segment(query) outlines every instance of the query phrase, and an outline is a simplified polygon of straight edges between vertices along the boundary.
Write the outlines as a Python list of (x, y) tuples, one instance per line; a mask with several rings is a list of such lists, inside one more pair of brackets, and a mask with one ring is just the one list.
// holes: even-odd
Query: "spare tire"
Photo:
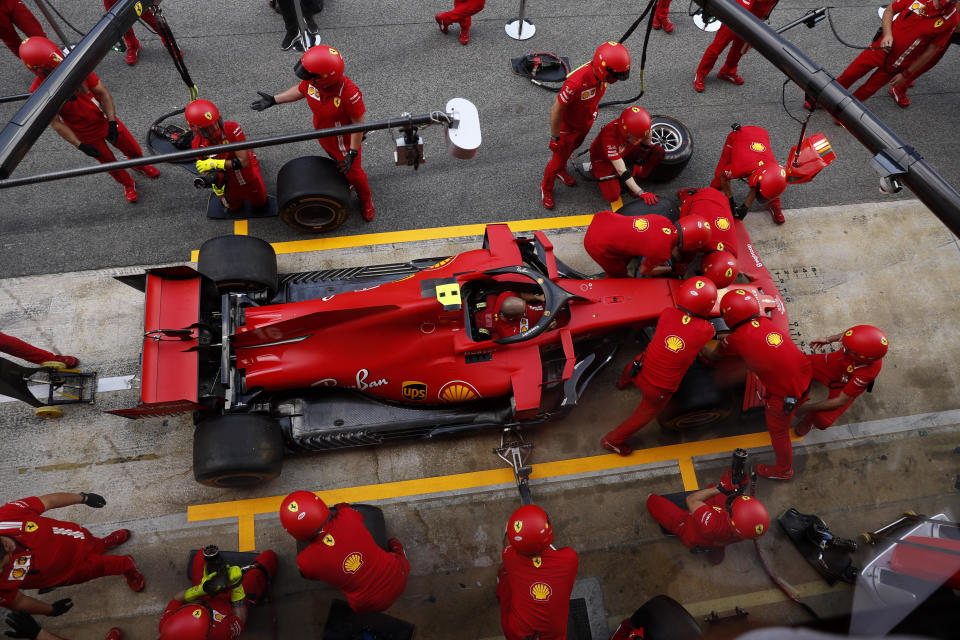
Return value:
[(193, 469), (196, 481), (207, 486), (223, 488), (252, 487), (277, 477), (281, 472), (284, 450), (282, 433), (279, 424), (269, 416), (261, 414), (238, 414), (221, 415), (203, 420), (196, 426), (194, 434)]
[(289, 161), (280, 169), (277, 180), (277, 195), (280, 218), (292, 228), (309, 233), (320, 233), (330, 231), (340, 226), (349, 216), (351, 199), (349, 185), (345, 177), (339, 172), (336, 162), (329, 158), (318, 156), (304, 156)]
[(278, 290), (278, 279), (276, 254), (272, 246), (264, 240), (252, 236), (242, 235), (229, 235), (212, 238), (204, 242), (198, 253), (198, 271), (214, 282), (221, 293), (238, 292), (244, 293), (265, 290), (271, 298)]
[(654, 143), (663, 147), (665, 152), (664, 158), (652, 171), (646, 179), (653, 182), (667, 182), (678, 176), (693, 156), (693, 145), (691, 133), (682, 122), (673, 118), (661, 115), (654, 115), (652, 119), (651, 130)]
[(644, 636), (658, 640), (696, 640), (704, 636), (696, 620), (680, 603), (666, 595), (656, 595), (638, 609), (630, 618), (631, 625), (635, 628), (641, 628), (645, 630)]

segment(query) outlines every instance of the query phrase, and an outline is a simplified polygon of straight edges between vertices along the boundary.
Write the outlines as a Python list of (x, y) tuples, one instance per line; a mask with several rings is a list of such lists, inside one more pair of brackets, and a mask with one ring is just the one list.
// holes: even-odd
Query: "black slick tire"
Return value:
[(271, 298), (276, 293), (278, 286), (277, 264), (275, 252), (271, 245), (262, 239), (243, 235), (228, 235), (210, 239), (203, 243), (199, 251), (198, 262), (198, 271), (215, 283), (220, 293), (239, 292), (249, 292), (266, 290)]
[(339, 171), (335, 162), (329, 158), (318, 156), (304, 156), (289, 161), (280, 169), (277, 180), (277, 198), (280, 218), (292, 228), (308, 233), (323, 233), (337, 228), (346, 220), (350, 212), (351, 196), (347, 180)]
[(260, 414), (226, 414), (205, 419), (196, 426), (194, 434), (193, 467), (195, 480), (204, 485), (221, 488), (252, 487), (271, 480), (279, 475), (282, 467), (284, 447), (280, 426), (271, 417)]

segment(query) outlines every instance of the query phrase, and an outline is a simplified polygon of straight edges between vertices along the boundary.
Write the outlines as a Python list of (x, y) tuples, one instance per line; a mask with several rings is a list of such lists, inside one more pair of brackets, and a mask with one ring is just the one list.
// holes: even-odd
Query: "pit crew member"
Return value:
[(560, 91), (551, 109), (550, 116), (551, 139), (549, 145), (552, 155), (546, 167), (541, 187), (542, 205), (549, 210), (554, 208), (553, 186), (558, 177), (566, 186), (574, 186), (575, 180), (566, 169), (567, 162), (572, 152), (582, 144), (597, 116), (598, 105), (608, 85), (628, 78), (631, 62), (629, 53), (624, 45), (614, 42), (606, 42), (597, 48), (590, 63), (586, 63), (569, 74)]
[(623, 456), (629, 455), (633, 449), (625, 443), (634, 434), (655, 419), (664, 409), (701, 350), (715, 335), (714, 327), (707, 318), (717, 302), (717, 288), (708, 278), (698, 276), (685, 281), (676, 294), (676, 307), (666, 308), (661, 312), (653, 338), (645, 350), (627, 365), (617, 383), (617, 388), (622, 390), (632, 383), (642, 392), (642, 402), (630, 417), (602, 438), (601, 447)]
[[(304, 53), (295, 67), (295, 73), (301, 82), (278, 94), (272, 95), (257, 91), (261, 98), (251, 104), (253, 110), (262, 111), (277, 104), (292, 102), (306, 98), (313, 115), (313, 124), (316, 129), (344, 126), (364, 122), (365, 105), (360, 90), (344, 73), (344, 62), (339, 50), (326, 46), (315, 46)], [(361, 166), (363, 131), (347, 135), (322, 137), (317, 141), (337, 164), (340, 171), (354, 188), (361, 203), (363, 220), (373, 221), (375, 212), (367, 177)]]
[(441, 32), (446, 34), (450, 25), (455, 22), (459, 24), (460, 28), (459, 42), (463, 45), (469, 44), (472, 17), (485, 8), (485, 0), (454, 0), (454, 9), (446, 12), (435, 14), (435, 19)]
[[(6, 637), (21, 638), (31, 640), (69, 640), (43, 629), (39, 623), (28, 613), (24, 611), (12, 611), (7, 614), (5, 620), (10, 629), (5, 632)], [(108, 632), (104, 640), (123, 640), (123, 633), (119, 628), (113, 627)]]
[[(656, 194), (645, 192), (635, 180), (646, 178), (661, 161), (665, 153), (662, 147), (652, 143), (651, 117), (646, 110), (637, 106), (631, 106), (624, 110), (618, 118), (604, 126), (590, 147), (591, 173), (598, 181), (604, 199), (612, 203), (620, 198), (622, 184), (635, 197), (642, 197), (647, 204), (656, 204), (657, 198)], [(628, 171), (626, 161), (633, 163), (633, 172)]]
[[(15, 56), (19, 56), (19, 48), (23, 39), (35, 36), (46, 37), (44, 30), (39, 22), (22, 0), (0, 0), (0, 38)], [(24, 38), (21, 38), (16, 29), (24, 34)]]
[(75, 523), (51, 519), (42, 515), (48, 510), (79, 504), (101, 509), (107, 502), (98, 493), (76, 493), (54, 493), (12, 501), (0, 507), (0, 583), (0, 606), (33, 614), (59, 615), (72, 608), (72, 599), (66, 598), (50, 604), (22, 594), (22, 589), (39, 589), (76, 584), (108, 575), (123, 575), (132, 591), (139, 592), (145, 588), (145, 578), (137, 569), (131, 556), (104, 555), (105, 552), (128, 541), (131, 534), (127, 529), (116, 530), (103, 538), (97, 538), (85, 528)]
[(669, 19), (669, 11), (671, 0), (659, 0), (654, 15), (652, 27), (654, 29), (662, 29), (665, 33), (670, 34), (675, 30), (675, 27)]
[(689, 215), (698, 215), (709, 222), (711, 233), (709, 248), (716, 251), (725, 251), (736, 257), (738, 252), (738, 243), (734, 224), (728, 198), (720, 191), (711, 187), (704, 188), (689, 188), (678, 190), (677, 195), (681, 204), (680, 211), (681, 217)]
[(937, 65), (947, 51), (950, 47), (950, 42), (954, 41), (960, 31), (960, 20), (954, 29), (954, 33), (947, 45), (940, 48), (928, 62), (913, 74), (911, 78), (905, 82), (897, 86), (890, 86), (889, 93), (899, 107), (906, 108), (910, 106), (911, 102), (908, 96), (908, 90), (914, 86), (916, 80), (922, 75)]
[[(251, 149), (216, 154), (210, 157), (198, 159), (194, 165), (200, 173), (213, 172), (221, 178), (213, 188), (215, 195), (221, 198), (225, 208), (235, 211), (241, 209), (245, 201), (255, 208), (262, 207), (268, 199), (255, 152)], [(194, 149), (247, 140), (239, 124), (231, 121), (224, 122), (215, 104), (207, 100), (194, 100), (185, 108), (185, 118), (194, 134), (191, 145)]]
[(346, 503), (341, 503), (330, 509), (316, 494), (306, 491), (295, 491), (285, 498), (280, 507), (281, 524), (295, 539), (310, 543), (297, 557), (297, 565), (304, 578), (323, 581), (344, 593), (352, 610), (357, 613), (380, 612), (390, 607), (402, 593), (405, 588), (410, 569), (403, 547), (397, 539), (389, 539), (389, 552), (380, 548), (369, 531), (365, 528), (362, 515)]
[(768, 479), (789, 480), (794, 474), (792, 466), (793, 453), (789, 432), (791, 421), (796, 409), (806, 398), (812, 378), (812, 366), (806, 357), (786, 334), (780, 331), (761, 311), (760, 303), (754, 294), (743, 289), (732, 289), (721, 298), (720, 308), (723, 318), (731, 333), (722, 339), (716, 351), (706, 348), (701, 351), (702, 358), (715, 363), (725, 356), (740, 355), (749, 370), (755, 373), (765, 388), (765, 420), (776, 458), (775, 466), (760, 464), (756, 468), (757, 474)]
[(817, 350), (835, 342), (841, 342), (841, 349), (830, 353), (816, 353), (806, 355), (812, 366), (814, 379), (826, 386), (829, 392), (827, 398), (816, 402), (808, 402), (798, 408), (797, 414), (801, 419), (794, 429), (797, 436), (804, 437), (814, 426), (822, 430), (831, 426), (850, 406), (859, 395), (870, 388), (882, 368), (882, 360), (888, 349), (888, 337), (879, 329), (870, 325), (857, 325), (845, 331), (828, 337), (811, 340), (811, 346)]
[(35, 364), (44, 365), (48, 363), (59, 363), (68, 369), (76, 368), (80, 361), (76, 357), (67, 355), (58, 355), (34, 346), (10, 335), (0, 332), (0, 351)]
[(506, 640), (524, 640), (535, 637), (541, 640), (566, 640), (570, 597), (577, 573), (579, 560), (576, 552), (570, 547), (557, 548), (553, 547), (554, 532), (546, 512), (536, 505), (524, 505), (514, 511), (507, 523), (502, 561), (497, 578), (497, 595), (501, 611), (501, 625)]
[[(697, 69), (693, 85), (696, 92), (703, 92), (705, 88), (705, 81), (723, 50), (729, 45), (730, 49), (725, 62), (717, 75), (718, 79), (729, 81), (735, 85), (742, 85), (746, 81), (737, 73), (739, 61), (746, 52), (748, 48), (744, 41), (725, 25), (721, 25), (713, 40), (704, 53)], [(737, 0), (742, 6), (759, 19), (763, 21), (767, 19), (770, 13), (779, 0)]]
[[(90, 73), (76, 93), (64, 103), (59, 112), (50, 123), (51, 128), (67, 141), (87, 155), (102, 163), (114, 162), (116, 158), (107, 146), (108, 142), (130, 158), (140, 158), (144, 154), (136, 140), (116, 115), (114, 102), (111, 95), (95, 73)], [(31, 37), (24, 41), (19, 50), (22, 61), (37, 76), (30, 88), (31, 92), (35, 91), (47, 76), (63, 60), (63, 54), (54, 43), (44, 37)], [(109, 171), (112, 177), (123, 186), (126, 199), (131, 203), (137, 202), (138, 196), (133, 179), (125, 169)], [(152, 165), (143, 165), (132, 169), (149, 178), (157, 178), (161, 173)]]
[[(710, 186), (722, 190), (729, 200), (731, 212), (742, 219), (756, 199), (760, 199), (776, 224), (783, 224), (785, 220), (781, 208), (780, 197), (787, 185), (785, 168), (779, 165), (770, 147), (769, 133), (761, 127), (734, 125), (731, 133), (727, 136), (723, 150)], [(750, 189), (741, 206), (737, 207), (734, 202), (730, 182), (735, 179), (747, 179)]]
[[(141, 45), (135, 34), (132, 25), (129, 30), (123, 34), (123, 39), (127, 48), (125, 59), (127, 65), (133, 66), (137, 64), (138, 60), (138, 55), (141, 49)], [(140, 17), (149, 27), (152, 31), (158, 35), (165, 46), (168, 44), (164, 35), (157, 24), (152, 7), (145, 7)], [(118, 0), (103, 0), (104, 8), (109, 11)]]

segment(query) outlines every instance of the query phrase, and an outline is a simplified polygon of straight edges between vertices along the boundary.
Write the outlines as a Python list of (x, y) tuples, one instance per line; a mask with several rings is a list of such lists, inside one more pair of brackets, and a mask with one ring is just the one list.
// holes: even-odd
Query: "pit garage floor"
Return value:
[[(130, 421), (102, 412), (137, 403), (143, 295), (113, 279), (132, 268), (0, 280), (0, 314), (5, 332), (74, 355), (121, 390), (101, 392), (95, 406), (69, 406), (63, 419), (43, 422), (24, 405), (0, 402), (0, 435), (4, 444), (0, 478), (4, 500), (62, 490), (101, 492), (108, 500), (104, 510), (68, 507), (55, 516), (84, 523), (100, 536), (120, 526), (132, 529), (135, 537), (121, 549), (134, 555), (149, 584), (142, 594), (131, 593), (120, 578), (107, 578), (40, 597), (49, 600), (71, 596), (77, 605), (62, 618), (46, 619), (49, 629), (76, 640), (101, 638), (110, 626), (120, 626), (130, 638), (156, 638), (156, 622), (170, 595), (187, 585), (184, 572), (188, 550), (214, 543), (227, 550), (275, 549), (282, 559), (273, 603), (253, 612), (244, 638), (319, 637), (334, 591), (299, 577), (294, 562), (295, 548), (274, 514), (282, 495), (296, 489), (319, 490), (329, 502), (370, 502), (384, 509), (390, 534), (404, 542), (413, 570), (406, 592), (388, 613), (417, 624), (417, 638), (496, 638), (500, 633), (495, 581), (505, 520), (519, 502), (510, 472), (490, 450), (499, 444), (499, 432), (287, 458), (281, 478), (255, 490), (219, 491), (194, 483), (191, 470), (192, 425), (187, 417)], [(759, 258), (773, 274), (788, 306), (793, 339), (806, 350), (810, 339), (860, 323), (876, 324), (887, 332), (892, 347), (874, 392), (859, 399), (836, 427), (795, 442), (797, 476), (789, 483), (758, 482), (757, 494), (774, 516), (789, 507), (822, 516), (837, 536), (852, 537), (893, 520), (904, 510), (959, 516), (960, 418), (960, 336), (954, 314), (960, 293), (960, 256), (955, 238), (917, 201), (786, 211), (787, 225), (776, 228), (763, 212), (747, 218)], [(616, 392), (612, 383), (635, 350), (629, 343), (593, 382), (583, 402), (566, 420), (524, 432), (534, 445), (533, 498), (551, 514), (559, 545), (570, 545), (580, 553), (580, 580), (599, 584), (610, 629), (649, 598), (662, 592), (680, 601), (697, 617), (745, 608), (749, 625), (803, 623), (809, 615), (781, 595), (768, 580), (750, 542), (729, 547), (724, 563), (716, 567), (662, 533), (642, 505), (647, 494), (689, 490), (716, 481), (737, 445), (750, 449), (754, 462), (772, 460), (761, 418), (753, 417), (678, 435), (653, 426), (634, 438), (635, 454), (623, 459), (599, 449), (599, 437), (629, 414), (639, 400), (636, 390)], [(443, 256), (479, 247), (481, 227), (437, 230), (278, 244), (281, 272), (398, 261), (411, 257)], [(773, 569), (823, 617), (849, 612), (853, 591), (846, 586), (828, 587), (775, 525), (760, 544)], [(580, 245), (588, 216), (522, 222), (515, 230), (545, 229), (560, 258), (582, 271), (597, 272)], [(600, 630), (607, 621), (594, 618), (595, 639), (608, 638)], [(859, 551), (854, 564), (862, 566), (869, 554)]]

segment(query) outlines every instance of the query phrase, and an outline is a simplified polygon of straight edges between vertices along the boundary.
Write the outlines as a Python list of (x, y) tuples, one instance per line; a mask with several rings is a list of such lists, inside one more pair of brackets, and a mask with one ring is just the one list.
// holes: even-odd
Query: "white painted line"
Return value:
[[(97, 393), (126, 390), (131, 389), (134, 375), (121, 376), (105, 378), (99, 378), (97, 382)], [(45, 398), (47, 394), (48, 385), (44, 384), (38, 384), (27, 387), (39, 399)], [(0, 403), (18, 401), (17, 399), (6, 396), (0, 395)]]

